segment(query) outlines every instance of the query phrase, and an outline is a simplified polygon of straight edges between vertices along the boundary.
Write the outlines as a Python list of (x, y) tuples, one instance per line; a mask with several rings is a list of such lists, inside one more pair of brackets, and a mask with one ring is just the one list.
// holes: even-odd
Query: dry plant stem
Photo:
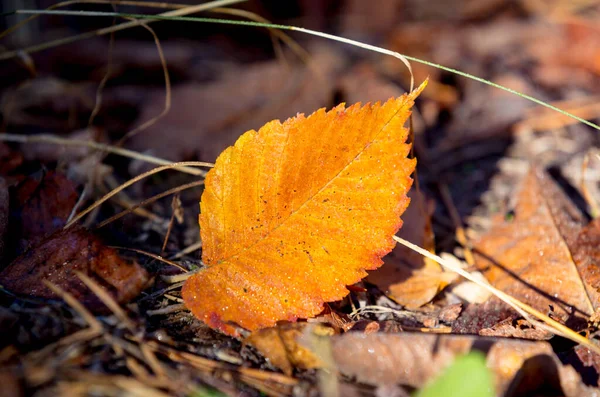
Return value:
[[(165, 224), (166, 220), (158, 215), (150, 211), (143, 208), (137, 208), (133, 209), (134, 206), (137, 205), (130, 200), (125, 198), (121, 195), (118, 195), (112, 199), (113, 203), (125, 209), (122, 212), (132, 213), (139, 217), (144, 218), (154, 223), (161, 224)], [(92, 215), (89, 217), (93, 219)]]
[(116, 246), (111, 246), (111, 248), (123, 250), (126, 250), (138, 253), (152, 258), (156, 260), (160, 261), (169, 265), (175, 267), (184, 272), (188, 272), (188, 269), (184, 268), (184, 267), (177, 263), (164, 258), (162, 256), (158, 255), (145, 251), (133, 248), (124, 247)]
[[(100, 36), (138, 26), (143, 22), (136, 20), (114, 26), (61, 39), (29, 47), (21, 50), (11, 51), (0, 54), (0, 60), (4, 60), (12, 58), (21, 53), (28, 54), (57, 46), (92, 37)], [(242, 2), (246, 0), (219, 0), (174, 10), (159, 14), (158, 15), (164, 17), (172, 17), (183, 16), (208, 10), (214, 8), (227, 6)], [(14, 27), (0, 35), (0, 38), (13, 31)], [(28, 20), (22, 22), (28, 22)], [(15, 27), (20, 27), (20, 25)]]
[(569, 339), (585, 346), (596, 353), (600, 354), (600, 347), (596, 345), (586, 338), (580, 335), (569, 328), (522, 302), (488, 284), (482, 282), (473, 277), (466, 271), (454, 265), (418, 246), (396, 236), (393, 236), (394, 240), (422, 255), (431, 258), (448, 270), (456, 273), (468, 280), (473, 282), (487, 290), (522, 314), (526, 319), (528, 314), (544, 322), (535, 326), (546, 325), (545, 329)]
[(204, 181), (202, 180), (188, 183), (168, 190), (151, 197), (119, 213), (112, 216), (101, 223), (96, 227), (97, 229), (107, 225), (108, 224), (144, 206), (152, 203), (162, 198), (170, 195), (176, 193), (180, 192), (187, 189), (203, 185)]
[[(28, 136), (24, 135), (16, 134), (0, 133), (0, 141), (24, 143), (45, 143), (69, 146), (83, 146), (98, 150), (103, 151), (129, 158), (138, 160), (157, 165), (170, 165), (174, 164), (172, 161), (149, 155), (142, 154), (137, 152), (109, 145), (101, 144), (96, 142), (62, 138), (49, 134), (41, 134)], [(206, 171), (200, 170), (190, 167), (183, 166), (178, 168), (179, 171), (193, 175), (200, 176), (206, 175)], [(211, 163), (204, 163), (206, 167), (210, 167), (215, 166)]]
[(105, 195), (85, 210), (80, 213), (72, 220), (64, 226), (64, 229), (69, 228), (84, 216), (124, 189), (141, 180), (149, 176), (168, 169), (177, 169), (184, 166), (213, 167), (212, 163), (199, 162), (195, 161), (191, 161), (187, 162), (180, 162), (155, 168), (129, 180)]
[(170, 257), (169, 259), (173, 260), (174, 259), (178, 259), (186, 255), (198, 250), (202, 247), (202, 243), (200, 240), (199, 242), (192, 244), (176, 254)]
[[(175, 218), (175, 209), (173, 208), (171, 216), (168, 225), (167, 231), (166, 231), (162, 246), (161, 248), (160, 255), (163, 256), (171, 233)], [(174, 196), (172, 202), (174, 203), (178, 196)]]
[(162, 315), (169, 314), (175, 312), (183, 311), (187, 309), (187, 307), (183, 304), (174, 304), (168, 306), (164, 308), (153, 310), (147, 310), (146, 314), (149, 316)]
[(84, 185), (83, 189), (77, 201), (73, 207), (67, 219), (67, 223), (74, 217), (82, 203), (85, 201), (89, 188), (89, 184), (85, 184), (87, 185)]
[(186, 280), (193, 275), (197, 271), (191, 271), (186, 273), (177, 275), (161, 276), (162, 280), (168, 283), (178, 283), (182, 282)]
[(438, 183), (438, 187), (443, 201), (448, 210), (455, 228), (455, 235), (458, 242), (464, 248), (464, 260), (471, 266), (475, 266), (475, 261), (474, 256), (464, 230), (462, 222), (449, 190), (445, 183)]
[(77, 271), (75, 273), (90, 290), (96, 294), (101, 301), (106, 305), (126, 328), (131, 332), (135, 332), (135, 326), (123, 310), (115, 300), (99, 285), (93, 280), (89, 277), (81, 272)]

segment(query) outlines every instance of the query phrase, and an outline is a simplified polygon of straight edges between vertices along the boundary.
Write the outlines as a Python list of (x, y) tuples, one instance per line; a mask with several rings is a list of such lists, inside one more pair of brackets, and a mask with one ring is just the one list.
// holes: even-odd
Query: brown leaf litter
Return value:
[(92, 310), (97, 311), (105, 310), (103, 303), (85, 285), (76, 274), (77, 270), (91, 277), (102, 286), (120, 303), (125, 303), (134, 298), (145, 288), (149, 278), (147, 271), (136, 262), (124, 259), (113, 249), (103, 244), (99, 238), (82, 228), (72, 228), (56, 232), (16, 259), (0, 273), (0, 284), (8, 290), (16, 294), (49, 299), (58, 298), (42, 281), (47, 280), (70, 293)]
[(585, 322), (600, 305), (600, 274), (597, 270), (597, 247), (592, 246), (598, 238), (596, 223), (590, 224), (589, 228), (585, 228), (586, 219), (544, 171), (532, 168), (522, 184), (514, 211), (514, 219), (507, 220), (502, 216), (497, 216), (490, 231), (474, 243), (478, 267), (485, 275), (491, 284), (512, 296), (529, 304), (538, 310), (556, 317), (562, 321), (572, 318), (580, 318)]
[(78, 199), (78, 193), (76, 189), (76, 185), (61, 173), (54, 171), (47, 171), (28, 177), (15, 187), (11, 193), (11, 234), (10, 238), (15, 246), (13, 254), (19, 255), (29, 247), (33, 246), (52, 233), (61, 229), (65, 224)]

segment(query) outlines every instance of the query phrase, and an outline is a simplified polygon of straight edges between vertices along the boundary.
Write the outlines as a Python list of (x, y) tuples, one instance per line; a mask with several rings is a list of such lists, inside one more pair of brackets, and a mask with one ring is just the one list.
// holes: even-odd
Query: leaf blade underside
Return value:
[(375, 269), (382, 264), (381, 258), (395, 246), (392, 236), (401, 226), (400, 216), (410, 202), (406, 194), (411, 187), (415, 160), (406, 158), (411, 147), (406, 142), (408, 131), (403, 127), (415, 99), (422, 87), (402, 97), (362, 107), (358, 104), (345, 109), (342, 104), (328, 112), (322, 109), (307, 117), (300, 115), (283, 123), (272, 121), (257, 131), (250, 131), (241, 136), (234, 146), (225, 150), (207, 176), (201, 203), (200, 227), (203, 244), (203, 260), (209, 267), (189, 278), (182, 291), (183, 299), (194, 314), (212, 327), (233, 335), (237, 332), (231, 323), (253, 330), (274, 325), (277, 321), (311, 317), (322, 311), (323, 303), (340, 299), (349, 293), (346, 287), (367, 276), (365, 270)]

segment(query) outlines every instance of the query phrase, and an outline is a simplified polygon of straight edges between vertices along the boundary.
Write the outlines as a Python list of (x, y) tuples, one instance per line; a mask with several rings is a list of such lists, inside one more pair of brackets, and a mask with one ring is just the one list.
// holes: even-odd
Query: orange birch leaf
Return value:
[(406, 158), (411, 147), (406, 142), (408, 132), (404, 125), (415, 99), (426, 83), (413, 92), (382, 104), (346, 107), (342, 104), (327, 112), (322, 108), (306, 118), (301, 114), (282, 123), (277, 120), (268, 123), (259, 130), (246, 132), (219, 156), (213, 169), (207, 174), (201, 202), (200, 223), (204, 262), (208, 267), (188, 279), (182, 290), (183, 299), (194, 315), (212, 327), (237, 336), (235, 325), (251, 330), (272, 326), (278, 321), (312, 317), (322, 311), (323, 303), (338, 300), (349, 294), (346, 286), (356, 283), (367, 275), (366, 270), (376, 269), (384, 262), (380, 259), (394, 248), (393, 234), (402, 226), (400, 216), (409, 204), (407, 193), (412, 183), (410, 176), (415, 166), (415, 160)]

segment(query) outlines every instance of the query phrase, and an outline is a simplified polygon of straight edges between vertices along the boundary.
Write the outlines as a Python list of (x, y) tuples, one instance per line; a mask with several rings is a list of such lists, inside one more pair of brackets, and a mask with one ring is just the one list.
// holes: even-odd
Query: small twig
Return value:
[(186, 280), (190, 277), (195, 273), (195, 271), (193, 272), (188, 272), (183, 274), (175, 275), (162, 275), (161, 278), (164, 281), (168, 283), (178, 283)]
[(161, 249), (161, 256), (164, 255), (172, 229), (175, 220), (176, 212), (175, 203), (179, 196), (175, 195), (172, 200), (172, 212), (165, 235)]

